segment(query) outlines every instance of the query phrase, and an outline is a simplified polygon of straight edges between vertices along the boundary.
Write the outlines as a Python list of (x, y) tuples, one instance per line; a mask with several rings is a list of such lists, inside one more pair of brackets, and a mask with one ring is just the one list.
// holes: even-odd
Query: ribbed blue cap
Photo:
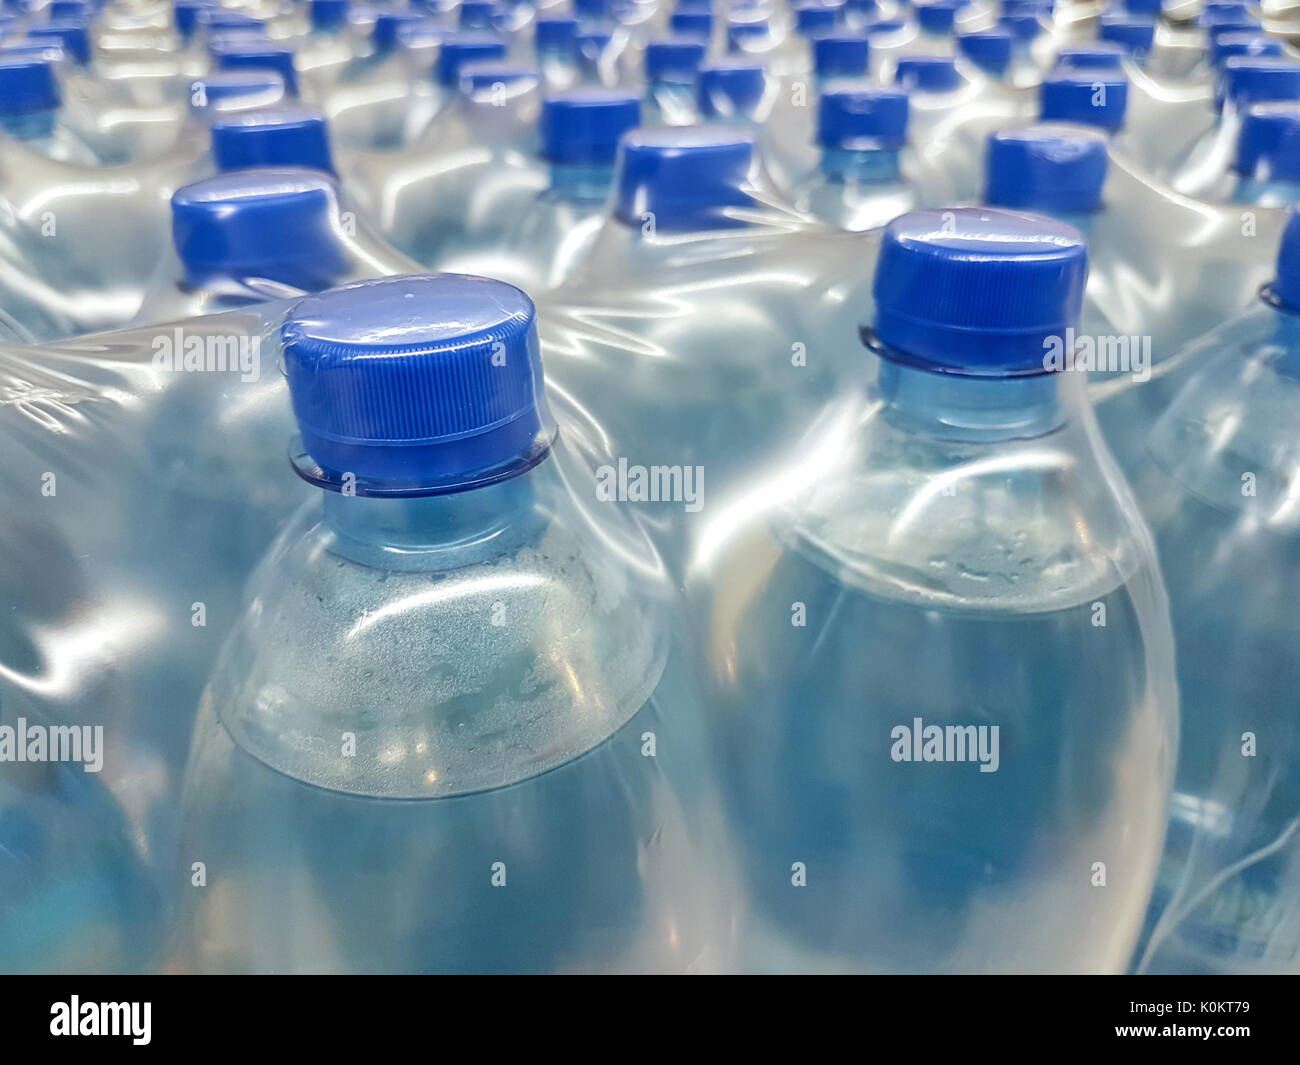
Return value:
[(1149, 19), (1124, 15), (1105, 14), (1101, 16), (1098, 34), (1101, 40), (1118, 44), (1134, 55), (1143, 56), (1149, 54), (1153, 46), (1155, 30), (1155, 22)]
[(1056, 72), (1044, 79), (1040, 88), (1040, 116), (1042, 120), (1072, 122), (1093, 126), (1113, 132), (1123, 128), (1126, 113), (1128, 83), (1124, 75), (1102, 70)]
[(468, 488), (508, 477), (532, 466), (547, 452), (549, 423), (533, 303), (522, 291), (506, 283), (479, 277), (443, 273), (435, 276), (399, 276), (350, 284), (301, 300), (281, 326), (283, 356), (293, 409), (307, 455), (321, 468), (318, 473), (298, 471), (313, 482), (336, 488), (346, 473), (355, 476), (357, 494), (417, 494)]
[(921, 29), (926, 33), (945, 35), (952, 34), (958, 12), (966, 6), (967, 0), (930, 0), (930, 2), (916, 4), (915, 9)]
[(452, 87), (458, 85), (460, 66), (472, 62), (505, 59), (507, 51), (505, 42), (497, 36), (482, 34), (459, 33), (448, 36), (442, 43), (435, 67), (436, 80), (443, 86)]
[(510, 87), (535, 87), (541, 84), (542, 76), (539, 68), (528, 64), (497, 60), (462, 64), (459, 82), (460, 92), (472, 94), (490, 90), (495, 84)]
[(225, 105), (235, 102), (244, 101), (250, 106), (268, 106), (278, 103), (285, 95), (284, 79), (276, 70), (217, 70), (191, 83), (189, 101), (192, 110), (204, 112), (220, 112)]
[(694, 37), (674, 37), (649, 40), (645, 46), (645, 75), (649, 82), (676, 82), (693, 84), (707, 50), (706, 42)]
[(566, 16), (544, 16), (537, 18), (535, 25), (535, 47), (539, 50), (570, 53), (574, 50), (578, 26), (578, 19)]
[(27, 33), (27, 39), (38, 42), (48, 40), (58, 42), (67, 54), (80, 64), (87, 64), (92, 56), (88, 23), (74, 21), (52, 21), (47, 23), (31, 27)]
[(838, 33), (818, 36), (813, 39), (814, 71), (821, 79), (862, 77), (866, 75), (869, 63), (870, 45), (866, 36)]
[(384, 52), (392, 50), (398, 45), (399, 29), (419, 23), (426, 17), (422, 13), (411, 11), (391, 11), (381, 10), (376, 13), (372, 34), (372, 42), (376, 52)]
[(994, 132), (988, 136), (985, 160), (985, 201), (992, 206), (1023, 209), (1046, 213), (1091, 211), (1099, 208), (1108, 168), (1107, 140), (1100, 132), (1072, 126), (1039, 125), (1021, 129)]
[(909, 55), (898, 58), (893, 82), (911, 91), (935, 92), (939, 93), (953, 91), (961, 85), (963, 80), (952, 56), (924, 55)]
[(498, 11), (497, 5), (491, 0), (462, 0), (459, 11), (459, 24), (461, 29), (468, 30), (483, 30), (492, 28), (493, 19)]
[(540, 121), (543, 156), (552, 163), (572, 165), (612, 165), (615, 160), (619, 141), (623, 134), (640, 124), (640, 101), (636, 95), (623, 90), (583, 87), (548, 96), (543, 102)]
[(334, 172), (327, 121), (323, 112), (307, 109), (278, 109), (265, 111), (247, 111), (219, 118), (212, 125), (212, 152), (219, 170), (226, 171), (261, 167), (284, 168), (306, 168)]
[(1259, 180), (1300, 181), (1300, 102), (1273, 102), (1253, 105), (1243, 116), (1238, 141), (1234, 167), (1237, 172)]
[(898, 150), (905, 143), (909, 113), (908, 95), (900, 90), (870, 86), (847, 86), (828, 90), (821, 95), (818, 112), (818, 143), (825, 148), (857, 150)]
[(710, 12), (691, 10), (683, 11), (679, 10), (671, 15), (669, 21), (669, 28), (674, 35), (691, 36), (697, 36), (707, 38), (711, 37), (713, 27), (714, 17)]
[(741, 52), (746, 50), (748, 44), (756, 42), (763, 42), (770, 39), (770, 27), (767, 21), (764, 19), (732, 23), (727, 26), (727, 42), (728, 50), (734, 52)]
[(1248, 31), (1221, 35), (1209, 44), (1209, 55), (1211, 63), (1216, 67), (1221, 67), (1227, 59), (1235, 56), (1256, 57), (1282, 57), (1284, 53), (1281, 41), (1257, 32)]
[(980, 31), (960, 35), (957, 39), (958, 47), (964, 56), (981, 69), (996, 76), (1000, 76), (1006, 72), (1011, 60), (1013, 40), (1009, 33), (997, 31)]
[(766, 71), (761, 62), (739, 58), (719, 60), (704, 64), (700, 67), (697, 85), (697, 103), (702, 115), (707, 118), (727, 118), (750, 111), (760, 103), (767, 89)]
[(1235, 56), (1224, 60), (1223, 71), (1217, 95), (1220, 101), (1231, 100), (1238, 110), (1243, 110), (1252, 103), (1300, 99), (1300, 64), (1285, 58)]
[(1056, 54), (1055, 62), (1058, 70), (1121, 70), (1123, 60), (1128, 53), (1122, 45), (1108, 41), (1100, 41), (1095, 43), (1062, 47)]
[(1285, 305), (1293, 310), (1300, 310), (1300, 215), (1293, 208), (1291, 212), (1281, 240), (1277, 261), (1276, 274), (1271, 286), (1273, 294)]
[(1153, 16), (1160, 16), (1163, 0), (1124, 0), (1124, 7), (1129, 13)]
[(0, 114), (16, 114), (52, 110), (59, 107), (61, 96), (52, 61), (35, 56), (0, 55)]
[(337, 239), (338, 209), (335, 182), (322, 172), (294, 169), (266, 169), (229, 172), (182, 187), (171, 197), (173, 241), (190, 283), (201, 287), (216, 278), (260, 278), (306, 290), (318, 290), (337, 282), (346, 273), (346, 258)]
[(884, 230), (874, 281), (876, 312), (875, 332), (888, 357), (936, 371), (974, 375), (1007, 376), (1044, 373), (1045, 341), (1078, 324), (1087, 273), (1087, 251), (1084, 236), (1068, 225), (1039, 216), (992, 209), (958, 208), (910, 213), (893, 220)]
[(293, 49), (287, 46), (249, 40), (223, 42), (213, 48), (214, 57), (222, 70), (266, 69), (278, 72), (284, 81), (286, 91), (296, 95), (298, 88)]
[(213, 9), (217, 7), (217, 0), (175, 0), (173, 11), (173, 20), (177, 31), (182, 37), (187, 38), (191, 36), (197, 24), (200, 11)]
[(311, 21), (314, 28), (322, 30), (334, 30), (346, 25), (348, 15), (350, 0), (310, 0), (309, 6)]
[(747, 131), (721, 126), (703, 125), (634, 130), (625, 136), (619, 155), (619, 167), (615, 182), (615, 215), (626, 223), (640, 228), (647, 214), (653, 215), (656, 232), (708, 231), (744, 224), (729, 213), (729, 209), (754, 206), (748, 189), (756, 155), (755, 137)]
[(795, 23), (797, 31), (804, 35), (834, 31), (840, 14), (838, 8), (822, 3), (817, 0), (805, 0), (795, 8)]
[(1031, 41), (1038, 37), (1043, 31), (1043, 23), (1038, 14), (1031, 12), (1025, 13), (1010, 13), (1002, 15), (999, 19), (998, 27), (1011, 34), (1017, 41)]

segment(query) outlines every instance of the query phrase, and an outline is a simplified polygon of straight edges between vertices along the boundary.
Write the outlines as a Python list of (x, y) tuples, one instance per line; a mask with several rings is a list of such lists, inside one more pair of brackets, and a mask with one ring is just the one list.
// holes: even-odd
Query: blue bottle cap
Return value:
[(1161, 12), (1163, 0), (1124, 0), (1124, 6), (1127, 11), (1132, 14), (1158, 17)]
[(53, 63), (50, 59), (34, 56), (0, 55), (0, 114), (18, 114), (52, 110), (59, 106), (61, 98)]
[(742, 52), (755, 49), (770, 40), (770, 28), (768, 22), (765, 19), (730, 23), (727, 28), (727, 47), (730, 52)]
[(375, 51), (380, 53), (390, 51), (397, 46), (399, 38), (399, 29), (405, 26), (412, 26), (422, 21), (426, 17), (419, 12), (409, 11), (381, 10), (376, 13), (371, 39)]
[(1086, 241), (1074, 227), (1040, 216), (985, 208), (959, 208), (909, 213), (894, 220), (884, 230), (874, 281), (876, 311), (875, 332), (884, 356), (939, 372), (995, 376), (1041, 374), (1051, 338), (1060, 338), (1079, 321), (1087, 272)]
[(553, 431), (543, 392), (544, 382), (532, 301), (521, 290), (497, 280), (454, 274), (399, 276), (354, 283), (302, 299), (291, 311), (281, 329), (283, 356), (293, 410), (309, 462), (296, 462), (299, 474), (316, 484), (337, 489), (353, 476), (357, 495), (417, 495), (460, 490), (495, 482), (525, 471), (546, 456)]
[(189, 101), (191, 109), (197, 112), (219, 112), (241, 106), (265, 107), (278, 103), (285, 95), (284, 80), (277, 70), (225, 70), (215, 71), (191, 83)]
[(864, 85), (838, 87), (825, 91), (820, 98), (818, 113), (818, 143), (825, 148), (855, 150), (899, 150), (905, 143), (909, 113), (908, 95), (900, 90)]
[(707, 118), (725, 118), (749, 112), (761, 102), (767, 90), (767, 80), (764, 66), (759, 61), (734, 57), (714, 61), (701, 65), (697, 85), (697, 104), (702, 115)]
[(1145, 18), (1123, 15), (1105, 14), (1100, 18), (1099, 37), (1102, 41), (1110, 42), (1121, 46), (1130, 53), (1139, 56), (1144, 56), (1150, 53), (1154, 43), (1155, 21)]
[(262, 279), (310, 291), (334, 285), (347, 271), (346, 257), (337, 239), (338, 207), (334, 180), (319, 171), (291, 169), (264, 169), (229, 172), (184, 186), (172, 194), (172, 236), (190, 284), (201, 287), (223, 278)]
[(750, 176), (756, 161), (755, 137), (748, 131), (708, 124), (699, 126), (637, 129), (624, 136), (615, 183), (615, 216), (630, 225), (641, 228), (652, 215), (655, 232), (709, 231), (745, 224), (732, 209), (753, 207)]
[(1122, 45), (1108, 41), (1100, 41), (1089, 44), (1062, 47), (1056, 54), (1055, 63), (1058, 70), (1121, 70), (1123, 60), (1128, 53)]
[(52, 0), (47, 9), (48, 16), (52, 19), (88, 19), (94, 16), (96, 7), (85, 0)]
[(1043, 121), (1073, 122), (1097, 127), (1112, 132), (1120, 130), (1123, 126), (1126, 112), (1128, 83), (1124, 75), (1102, 70), (1058, 71), (1043, 79), (1040, 89), (1040, 116)]
[(279, 109), (262, 111), (245, 111), (219, 118), (212, 125), (212, 152), (219, 170), (226, 171), (261, 167), (314, 169), (333, 173), (333, 167), (327, 121), (323, 112), (309, 109)]
[(701, 39), (690, 37), (673, 37), (648, 40), (645, 46), (645, 75), (649, 82), (668, 82), (693, 84), (707, 50), (706, 44)]
[(674, 35), (702, 37), (706, 39), (711, 37), (713, 28), (714, 16), (707, 11), (685, 10), (679, 10), (671, 15), (669, 21), (669, 29)]
[(921, 29), (927, 33), (939, 35), (948, 35), (952, 33), (958, 13), (966, 6), (967, 0), (930, 0), (930, 2), (916, 5), (915, 9)]
[(997, 76), (1004, 75), (1010, 65), (1013, 42), (1011, 34), (999, 31), (980, 31), (958, 35), (957, 42), (961, 53), (975, 65), (987, 73)]
[(1242, 174), (1263, 181), (1300, 182), (1300, 102), (1273, 102), (1253, 105), (1243, 114), (1233, 169)]
[(1209, 57), (1213, 66), (1222, 67), (1228, 59), (1235, 56), (1256, 57), (1282, 57), (1284, 53), (1281, 41), (1257, 32), (1248, 31), (1222, 35), (1212, 40), (1209, 46)]
[(1074, 126), (1039, 125), (1020, 129), (994, 132), (988, 136), (985, 161), (985, 201), (992, 206), (1022, 209), (1045, 213), (1093, 211), (1100, 206), (1109, 163), (1107, 141), (1101, 132)]
[(1031, 41), (1038, 37), (1043, 31), (1044, 27), (1039, 15), (1033, 12), (1011, 14), (1007, 13), (999, 17), (998, 26), (1010, 34), (1016, 40), (1024, 42)]
[(834, 31), (839, 15), (838, 9), (816, 0), (804, 0), (795, 9), (795, 25), (798, 33), (809, 36), (815, 33)]
[(577, 18), (565, 16), (544, 16), (536, 18), (535, 27), (535, 48), (540, 51), (560, 52), (568, 54), (574, 51), (578, 25)]
[(674, 10), (677, 12), (688, 11), (697, 11), (712, 12), (714, 8), (713, 0), (678, 0)]
[(1231, 100), (1237, 110), (1243, 110), (1252, 103), (1300, 99), (1300, 64), (1286, 58), (1236, 56), (1225, 59), (1217, 95), (1220, 102)]
[(273, 69), (283, 78), (286, 91), (296, 96), (298, 88), (293, 48), (266, 42), (249, 40), (223, 41), (212, 49), (219, 68), (224, 70)]
[(899, 58), (895, 70), (894, 83), (912, 91), (932, 92), (939, 93), (953, 91), (961, 85), (963, 80), (952, 56), (926, 55), (908, 55)]
[(1293, 311), (1300, 311), (1300, 214), (1292, 209), (1282, 237), (1278, 254), (1275, 278), (1271, 285), (1272, 294), (1285, 306)]
[(199, 13), (204, 10), (210, 10), (217, 7), (217, 0), (175, 0), (173, 11), (173, 19), (176, 30), (184, 38), (190, 38), (198, 22)]
[(640, 99), (627, 91), (593, 87), (583, 87), (548, 96), (543, 102), (540, 121), (541, 127), (542, 155), (550, 162), (565, 165), (609, 166), (614, 164), (620, 137), (640, 124)]
[(472, 94), (489, 91), (495, 86), (499, 85), (511, 88), (532, 88), (541, 85), (542, 76), (538, 67), (527, 64), (496, 60), (462, 64), (458, 89), (463, 93)]
[(573, 9), (580, 18), (587, 21), (609, 21), (612, 17), (611, 5), (610, 0), (573, 0)]
[(459, 11), (459, 27), (464, 30), (486, 30), (492, 28), (494, 16), (498, 13), (497, 5), (491, 0), (462, 0)]
[(476, 61), (505, 59), (507, 51), (505, 42), (495, 35), (463, 33), (456, 33), (445, 38), (441, 46), (435, 68), (436, 81), (447, 88), (458, 85), (460, 68), (465, 64)]
[(313, 27), (320, 30), (334, 30), (343, 27), (347, 22), (350, 0), (310, 0), (309, 6), (311, 22)]
[(74, 21), (53, 21), (40, 25), (31, 27), (26, 34), (30, 41), (39, 42), (48, 40), (60, 44), (64, 51), (78, 63), (84, 65), (91, 60), (91, 47), (88, 23)]
[(869, 41), (865, 35), (839, 33), (817, 36), (813, 40), (814, 71), (820, 79), (840, 78), (854, 78), (866, 76), (869, 64), (870, 46)]

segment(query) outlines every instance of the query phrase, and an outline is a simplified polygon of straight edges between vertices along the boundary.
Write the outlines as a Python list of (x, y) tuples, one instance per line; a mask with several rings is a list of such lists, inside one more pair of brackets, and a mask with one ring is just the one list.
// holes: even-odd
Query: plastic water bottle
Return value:
[(916, 167), (908, 152), (908, 167), (914, 172), (904, 175), (908, 110), (908, 94), (898, 90), (863, 86), (831, 88), (820, 95), (817, 137), (822, 152), (819, 168), (794, 186), (791, 196), (795, 206), (838, 228), (855, 231), (871, 230), (921, 205), (918, 200)]
[(707, 49), (705, 42), (693, 37), (654, 38), (646, 42), (644, 56), (646, 94), (642, 107), (643, 125), (691, 125), (697, 118), (695, 102), (695, 82)]
[(545, 79), (548, 86), (554, 89), (566, 89), (572, 86), (578, 79), (577, 54), (578, 19), (570, 16), (539, 15), (534, 24), (534, 58)]
[(98, 165), (98, 159), (88, 145), (61, 119), (61, 93), (53, 60), (47, 55), (0, 55), (0, 130), (33, 151), (59, 161), (88, 166)]
[(838, 32), (820, 34), (813, 38), (813, 68), (819, 89), (824, 89), (838, 79), (861, 79), (868, 75), (870, 56), (870, 41), (865, 35)]
[(1154, 47), (1156, 22), (1152, 19), (1119, 13), (1108, 13), (1102, 15), (1099, 21), (1098, 36), (1100, 41), (1113, 43), (1122, 47), (1127, 57), (1140, 65), (1144, 64)]
[(1177, 708), (1167, 604), (1149, 534), (1087, 416), (1082, 374), (1043, 372), (1044, 341), (1077, 325), (1086, 271), (1085, 240), (1068, 226), (1031, 215), (967, 208), (904, 215), (886, 227), (875, 277), (875, 321), (868, 338), (879, 363), (878, 380), (794, 451), (782, 492), (718, 538), (691, 583), (706, 649), (707, 696), (734, 838), (741, 849), (748, 911), (739, 934), (752, 969), (935, 971), (1118, 971), (1127, 964), (1158, 863), (1175, 749)]
[(663, 684), (672, 654), (674, 606), (653, 550), (620, 506), (599, 504), (589, 475), (547, 413), (531, 301), (513, 287), (480, 277), (398, 277), (346, 287), (300, 302), (282, 329), (284, 359), (302, 443), (293, 460), (300, 475), (323, 491), (266, 556), (250, 587), (250, 599), (205, 695), (188, 781), (184, 854), (204, 857), (209, 889), (190, 892), (178, 931), (178, 961), (187, 968), (224, 971), (434, 971), (681, 970), (719, 967), (718, 927), (709, 917), (718, 886), (690, 837), (709, 818), (697, 708)]
[(1293, 710), (1300, 672), (1300, 519), (1295, 502), (1300, 469), (1300, 223), (1293, 215), (1282, 240), (1275, 279), (1254, 309), (1205, 337), (1198, 366), (1150, 436), (1147, 466), (1135, 483), (1155, 535), (1171, 598), (1182, 703), (1182, 743), (1171, 806), (1168, 845), (1151, 910), (1152, 938), (1137, 964), (1153, 971), (1229, 972), (1300, 971), (1300, 724)]
[(539, 289), (557, 286), (568, 274), (597, 233), (612, 186), (618, 143), (624, 133), (640, 124), (640, 100), (629, 91), (582, 87), (549, 96), (543, 102), (540, 125), (543, 158), (549, 164), (550, 182), (484, 262), (481, 272), (527, 283)]
[(1300, 202), (1300, 102), (1254, 104), (1242, 117), (1233, 169), (1227, 179), (1224, 199), (1231, 203), (1267, 207), (1285, 207)]

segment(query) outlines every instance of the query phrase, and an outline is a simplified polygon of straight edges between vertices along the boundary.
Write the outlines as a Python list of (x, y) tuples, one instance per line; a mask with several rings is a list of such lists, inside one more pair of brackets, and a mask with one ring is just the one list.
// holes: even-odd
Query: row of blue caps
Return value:
[[(337, 486), (350, 473), (363, 494), (417, 494), (459, 490), (499, 480), (528, 468), (545, 445), (546, 407), (534, 304), (523, 291), (502, 282), (460, 275), (393, 277), (347, 285), (301, 299), (280, 328), (284, 364), (306, 461), (297, 460), (299, 471), (319, 484)], [(1042, 374), (1045, 344), (1078, 325), (1087, 274), (1087, 245), (1078, 229), (1041, 216), (992, 208), (958, 208), (909, 213), (884, 228), (874, 278), (875, 316), (869, 340), (881, 356), (932, 372), (999, 377)], [(1300, 217), (1293, 216), (1282, 241), (1273, 293), (1286, 306), (1300, 306)]]

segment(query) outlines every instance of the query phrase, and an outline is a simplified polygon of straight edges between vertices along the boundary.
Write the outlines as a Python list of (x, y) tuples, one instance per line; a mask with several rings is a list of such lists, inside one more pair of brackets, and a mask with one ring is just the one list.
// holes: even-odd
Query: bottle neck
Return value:
[(552, 196), (568, 201), (580, 203), (603, 203), (607, 198), (613, 183), (614, 175), (613, 165), (552, 163), (550, 169), (551, 182), (550, 189)]
[(826, 176), (838, 179), (849, 179), (869, 183), (888, 183), (900, 180), (900, 152), (896, 149), (862, 149), (824, 148), (821, 157), (821, 169)]
[(34, 141), (52, 136), (55, 128), (57, 112), (54, 108), (43, 110), (0, 115), (0, 129), (17, 140)]
[(1300, 182), (1279, 180), (1260, 180), (1243, 175), (1238, 175), (1230, 201), (1236, 205), (1267, 207), (1286, 207), (1300, 201)]
[(335, 551), (356, 562), (382, 569), (408, 571), (439, 570), (466, 564), (495, 552), (517, 530), (533, 505), (534, 490), (531, 472), (486, 486), (442, 495), (414, 497), (362, 497), (330, 491), (324, 492), (323, 519), (336, 536)]
[(1041, 436), (1061, 426), (1067, 420), (1061, 400), (1062, 374), (1053, 373), (1016, 377), (969, 376), (934, 372), (881, 358), (876, 389), (885, 404), (884, 417), (905, 430), (939, 439), (965, 441), (996, 441)]

